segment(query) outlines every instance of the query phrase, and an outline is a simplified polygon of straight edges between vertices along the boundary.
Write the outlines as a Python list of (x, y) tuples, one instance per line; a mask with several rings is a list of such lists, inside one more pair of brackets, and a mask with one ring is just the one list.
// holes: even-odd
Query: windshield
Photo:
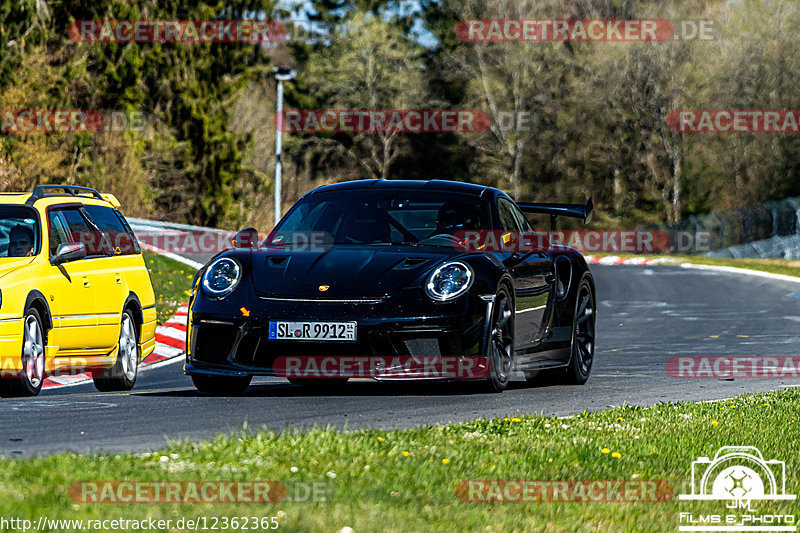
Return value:
[(25, 206), (0, 206), (0, 258), (13, 257), (29, 257), (38, 253), (40, 245), (40, 236), (39, 225), (35, 211)]
[(484, 200), (472, 195), (433, 193), (425, 191), (360, 191), (348, 194), (332, 193), (315, 194), (301, 200), (285, 219), (278, 225), (263, 245), (270, 246), (316, 242), (339, 244), (415, 244), (433, 246), (452, 246), (455, 233), (467, 230), (478, 230), (489, 229), (489, 207)]

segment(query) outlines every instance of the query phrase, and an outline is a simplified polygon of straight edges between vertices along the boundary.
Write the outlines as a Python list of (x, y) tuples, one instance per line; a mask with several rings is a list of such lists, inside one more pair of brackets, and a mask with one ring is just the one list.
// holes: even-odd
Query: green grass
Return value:
[(774, 259), (744, 258), (723, 258), (689, 255), (678, 255), (669, 257), (674, 257), (677, 261), (703, 265), (725, 266), (763, 271), (773, 273), (800, 277), (800, 261), (796, 260)]
[(156, 299), (157, 318), (159, 325), (172, 316), (179, 303), (188, 301), (191, 286), (196, 270), (170, 258), (152, 253), (145, 252), (143, 254), (146, 265), (150, 272)]
[(678, 263), (690, 263), (700, 265), (722, 266), (749, 269), (798, 277), (800, 277), (800, 260), (775, 259), (763, 258), (726, 258), (710, 257), (698, 255), (662, 254), (629, 254), (605, 253), (593, 255), (612, 255), (620, 257), (666, 258)]
[[(537, 531), (548, 532), (677, 531), (679, 511), (726, 513), (722, 503), (677, 501), (677, 494), (690, 491), (690, 464), (699, 456), (711, 456), (722, 445), (757, 446), (767, 458), (786, 461), (786, 492), (798, 494), (800, 475), (800, 390), (788, 390), (775, 393), (749, 395), (722, 402), (662, 404), (651, 407), (623, 407), (564, 418), (527, 416), (397, 431), (359, 430), (353, 432), (316, 429), (304, 433), (249, 431), (200, 443), (177, 443), (154, 453), (91, 456), (64, 454), (26, 460), (0, 459), (0, 516), (90, 519), (107, 518), (192, 518), (218, 516), (280, 516), (281, 531), (337, 531), (349, 525), (356, 533), (378, 531)], [(90, 480), (323, 482), (331, 485), (331, 500), (318, 503), (232, 504), (77, 504), (67, 495), (71, 483)], [(454, 489), (463, 480), (665, 480), (672, 484), (676, 496), (664, 503), (467, 503), (458, 498)], [(758, 510), (800, 514), (800, 504), (793, 502), (756, 502)]]

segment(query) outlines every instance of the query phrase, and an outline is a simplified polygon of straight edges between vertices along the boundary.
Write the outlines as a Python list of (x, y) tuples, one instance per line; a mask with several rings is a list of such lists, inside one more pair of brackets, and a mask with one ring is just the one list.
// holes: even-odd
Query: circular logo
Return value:
[(713, 482), (712, 495), (722, 498), (749, 499), (763, 497), (765, 493), (764, 489), (764, 485), (759, 475), (752, 469), (748, 467), (739, 465), (735, 465), (726, 468), (719, 473)]

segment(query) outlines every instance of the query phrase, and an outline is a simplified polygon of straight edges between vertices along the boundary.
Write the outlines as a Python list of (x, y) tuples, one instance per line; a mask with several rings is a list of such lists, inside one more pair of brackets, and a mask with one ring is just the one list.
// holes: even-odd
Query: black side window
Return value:
[(70, 242), (70, 230), (61, 211), (57, 210), (54, 210), (49, 213), (48, 219), (49, 239), (49, 248), (50, 256), (55, 255), (57, 249), (60, 244), (64, 244)]
[(77, 208), (53, 209), (48, 216), (49, 247), (51, 255), (56, 253), (58, 245), (65, 243), (76, 242), (85, 244), (87, 251), (87, 256), (105, 255), (99, 235), (93, 230), (88, 222)]
[(498, 212), (501, 226), (501, 230), (520, 232), (523, 228), (520, 222), (515, 216), (514, 211), (514, 206), (507, 200), (501, 197), (498, 201)]
[(116, 210), (107, 207), (91, 205), (86, 205), (84, 209), (88, 214), (92, 221), (103, 235), (103, 239), (108, 245), (110, 254), (117, 255), (127, 255), (139, 253), (140, 249), (136, 240), (129, 227)]
[(531, 231), (531, 227), (527, 220), (523, 214), (518, 208), (517, 206), (512, 204), (510, 207), (512, 211), (512, 215), (515, 219), (518, 226), (524, 231)]

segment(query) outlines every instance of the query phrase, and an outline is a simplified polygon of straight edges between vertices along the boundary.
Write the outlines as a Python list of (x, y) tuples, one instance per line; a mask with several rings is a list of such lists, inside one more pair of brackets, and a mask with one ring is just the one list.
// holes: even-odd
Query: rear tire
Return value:
[(92, 379), (97, 390), (102, 392), (123, 391), (130, 391), (135, 384), (138, 374), (139, 355), (138, 330), (136, 323), (130, 310), (126, 309), (122, 314), (120, 326), (120, 333), (116, 361), (112, 367), (104, 370), (97, 376)]
[(534, 371), (525, 371), (526, 382), (535, 386), (558, 385), (580, 385), (585, 384), (589, 377), (594, 357), (595, 319), (594, 292), (590, 276), (585, 275), (578, 287), (572, 325), (572, 333), (569, 364), (565, 367), (551, 368)]
[(45, 376), (45, 357), (46, 335), (42, 327), (41, 317), (36, 309), (30, 308), (24, 313), (23, 342), (21, 357), (22, 369), (18, 376), (10, 377), (3, 377), (0, 381), (0, 396), (7, 397), (18, 397), (37, 396), (41, 390)]
[(565, 384), (580, 385), (585, 384), (589, 377), (594, 359), (595, 340), (595, 324), (596, 320), (593, 285), (589, 276), (585, 274), (578, 288), (576, 300), (575, 311), (573, 318), (571, 355), (570, 362), (566, 369)]
[(242, 377), (206, 374), (190, 374), (195, 387), (200, 391), (212, 395), (239, 395), (245, 392), (251, 383), (252, 377)]

